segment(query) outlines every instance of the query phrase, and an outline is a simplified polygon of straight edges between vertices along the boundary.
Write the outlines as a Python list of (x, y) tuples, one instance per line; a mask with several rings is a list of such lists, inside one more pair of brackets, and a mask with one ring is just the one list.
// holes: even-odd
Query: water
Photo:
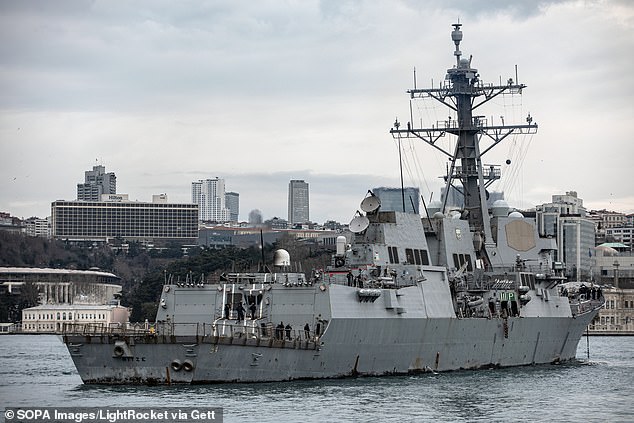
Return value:
[[(634, 418), (631, 390), (634, 385), (634, 337), (590, 337), (590, 364), (582, 360), (568, 364), (407, 376), (249, 384), (228, 384), (193, 386), (89, 386), (83, 385), (64, 346), (57, 336), (2, 335), (0, 339), (0, 407), (15, 406), (65, 407), (82, 406), (118, 407), (187, 406), (224, 407), (224, 422), (383, 422), (387, 421), (410, 422), (432, 421), (437, 422), (633, 422)], [(586, 339), (582, 338), (576, 355), (581, 359), (586, 358)]]

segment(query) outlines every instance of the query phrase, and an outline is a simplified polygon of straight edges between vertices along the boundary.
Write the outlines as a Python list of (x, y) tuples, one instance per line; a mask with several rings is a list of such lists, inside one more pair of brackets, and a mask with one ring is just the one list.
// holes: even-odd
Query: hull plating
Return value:
[[(190, 338), (171, 338), (164, 340), (127, 340), (124, 356), (115, 354), (115, 343), (109, 337), (92, 337), (88, 343), (84, 336), (67, 336), (66, 340), (69, 350), (84, 383), (117, 384), (143, 384), (257, 382), (303, 379), (336, 378), (350, 376), (378, 375), (516, 366), (574, 360), (578, 342), (585, 328), (597, 311), (573, 318), (508, 318), (506, 326), (503, 319), (410, 319), (405, 322), (385, 320), (341, 319), (333, 320), (318, 344), (304, 342), (245, 339)], [(192, 363), (188, 368), (184, 362)]]

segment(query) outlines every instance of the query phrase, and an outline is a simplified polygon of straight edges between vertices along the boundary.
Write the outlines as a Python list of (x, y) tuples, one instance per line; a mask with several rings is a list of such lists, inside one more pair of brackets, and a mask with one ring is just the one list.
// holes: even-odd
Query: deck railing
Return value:
[(307, 344), (316, 342), (319, 338), (313, 332), (300, 329), (275, 327), (271, 322), (262, 322), (258, 324), (257, 320), (239, 323), (221, 319), (213, 323), (177, 323), (159, 322), (154, 324), (130, 323), (125, 325), (111, 324), (81, 324), (67, 323), (63, 325), (62, 335), (67, 336), (105, 337), (117, 339), (132, 337), (138, 342), (150, 343), (159, 341), (164, 342), (178, 342), (186, 338), (196, 342), (211, 343), (234, 343), (235, 339), (244, 343), (248, 340), (277, 342), (282, 343), (290, 342)]

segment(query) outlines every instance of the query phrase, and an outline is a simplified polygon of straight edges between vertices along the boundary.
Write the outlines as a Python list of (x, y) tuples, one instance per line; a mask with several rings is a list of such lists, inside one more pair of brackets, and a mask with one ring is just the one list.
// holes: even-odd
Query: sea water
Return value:
[(0, 420), (4, 420), (4, 407), (223, 407), (224, 422), (433, 422), (634, 422), (634, 337), (589, 337), (590, 360), (588, 362), (586, 338), (582, 338), (579, 344), (576, 361), (564, 364), (415, 375), (269, 383), (178, 386), (99, 386), (83, 384), (64, 345), (58, 336), (0, 335)]

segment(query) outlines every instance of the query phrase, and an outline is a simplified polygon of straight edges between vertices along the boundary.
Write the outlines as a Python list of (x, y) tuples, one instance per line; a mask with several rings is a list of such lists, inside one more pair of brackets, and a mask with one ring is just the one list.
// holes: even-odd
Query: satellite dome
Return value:
[(290, 255), (287, 250), (281, 249), (279, 249), (275, 251), (274, 256), (274, 265), (277, 266), (290, 266)]
[(512, 211), (508, 216), (508, 217), (515, 218), (524, 218), (524, 215), (518, 211)]
[(434, 213), (432, 217), (433, 219), (437, 219), (440, 220), (444, 218), (445, 217), (444, 214), (439, 211), (435, 213)]

